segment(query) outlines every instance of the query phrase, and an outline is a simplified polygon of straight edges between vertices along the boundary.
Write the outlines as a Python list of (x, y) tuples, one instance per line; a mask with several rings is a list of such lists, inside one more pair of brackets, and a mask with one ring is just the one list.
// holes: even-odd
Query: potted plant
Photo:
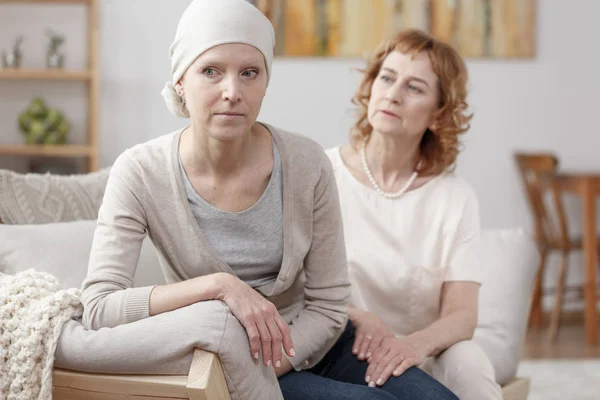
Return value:
[(48, 47), (46, 57), (46, 64), (48, 68), (63, 68), (64, 64), (64, 60), (65, 56), (59, 51), (59, 47), (63, 44), (65, 40), (64, 36), (62, 36), (49, 30), (48, 29), (47, 33), (49, 37)]
[(39, 144), (54, 145), (65, 144), (67, 141), (68, 133), (70, 129), (70, 124), (59, 110), (55, 108), (48, 108), (42, 97), (35, 97), (27, 108), (21, 112), (18, 118), (19, 127), (25, 138), (26, 144)]
[(7, 52), (5, 51), (2, 52), (2, 64), (3, 68), (20, 68), (22, 60), (22, 52), (21, 45), (23, 40), (23, 36), (18, 36), (15, 41), (13, 47), (12, 51)]

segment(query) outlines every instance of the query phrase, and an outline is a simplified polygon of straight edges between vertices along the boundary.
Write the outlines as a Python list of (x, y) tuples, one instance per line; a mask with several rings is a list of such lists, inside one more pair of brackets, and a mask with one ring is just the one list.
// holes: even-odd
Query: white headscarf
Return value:
[(161, 93), (169, 110), (175, 115), (182, 118), (189, 118), (189, 111), (176, 91), (174, 86), (197, 57), (205, 51), (215, 46), (228, 43), (242, 43), (251, 45), (258, 49), (264, 56), (268, 76), (270, 80), (275, 38), (273, 27), (267, 17), (259, 11), (256, 7), (245, 0), (192, 0), (179, 21), (175, 38), (170, 48), (172, 80), (167, 82)]

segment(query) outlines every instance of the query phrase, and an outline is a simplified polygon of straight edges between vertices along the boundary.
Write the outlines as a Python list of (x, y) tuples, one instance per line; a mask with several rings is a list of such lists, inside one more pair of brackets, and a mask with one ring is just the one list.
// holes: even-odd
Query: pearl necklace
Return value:
[(374, 178), (370, 170), (366, 160), (366, 142), (364, 142), (361, 151), (361, 158), (363, 167), (366, 174), (373, 187), (377, 193), (386, 198), (390, 199), (394, 199), (399, 197), (405, 193), (412, 184), (417, 177), (419, 172), (415, 171), (414, 172), (406, 183), (398, 192), (392, 193), (384, 192), (378, 184)]

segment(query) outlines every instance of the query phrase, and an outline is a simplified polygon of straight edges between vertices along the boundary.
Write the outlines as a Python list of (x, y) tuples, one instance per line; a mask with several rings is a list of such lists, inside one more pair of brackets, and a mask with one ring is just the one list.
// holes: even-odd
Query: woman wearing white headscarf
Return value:
[[(82, 295), (84, 327), (91, 330), (118, 329), (123, 357), (121, 367), (131, 372), (182, 373), (189, 367), (189, 351), (195, 346), (219, 353), (232, 397), (242, 399), (336, 399), (380, 399), (455, 398), (445, 387), (416, 369), (378, 389), (367, 387), (363, 376), (368, 366), (351, 355), (353, 329), (347, 322), (349, 288), (338, 198), (331, 166), (322, 148), (314, 141), (256, 121), (271, 73), (274, 42), (273, 28), (266, 17), (244, 0), (193, 0), (182, 16), (170, 52), (173, 76), (162, 92), (171, 113), (191, 120), (186, 127), (126, 150), (113, 164), (101, 207)], [(159, 254), (167, 284), (133, 288), (133, 280), (142, 242), (148, 234)]]

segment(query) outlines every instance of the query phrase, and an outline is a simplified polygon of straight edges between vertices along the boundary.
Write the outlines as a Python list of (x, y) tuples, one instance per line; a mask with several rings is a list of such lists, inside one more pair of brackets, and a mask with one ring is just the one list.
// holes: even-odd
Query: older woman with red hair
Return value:
[(471, 117), (467, 112), (467, 69), (459, 54), (451, 47), (418, 30), (405, 30), (383, 42), (370, 60), (353, 101), (360, 107), (361, 114), (353, 129), (350, 144), (326, 151), (332, 162), (340, 196), (352, 294), (349, 317), (356, 330), (352, 353), (369, 364), (365, 378), (372, 387), (382, 385), (392, 376), (399, 376), (412, 366), (420, 366), (448, 387), (462, 400), (481, 399), (501, 399), (501, 390), (495, 379), (493, 367), (481, 348), (471, 340), (476, 326), (480, 268), (472, 257), (481, 230), (477, 196), (470, 185), (453, 172), (459, 150), (459, 137), (468, 130)]

